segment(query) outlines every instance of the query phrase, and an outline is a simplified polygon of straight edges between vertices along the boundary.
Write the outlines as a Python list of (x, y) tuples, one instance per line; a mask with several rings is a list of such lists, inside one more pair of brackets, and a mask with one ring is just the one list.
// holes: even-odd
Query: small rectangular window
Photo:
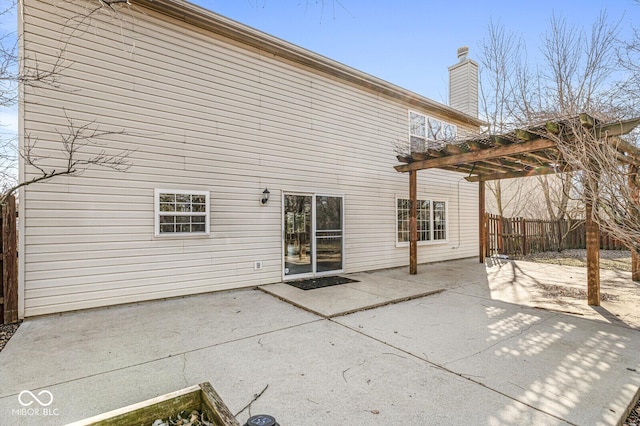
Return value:
[(209, 235), (209, 192), (201, 191), (177, 190), (164, 190), (156, 189), (154, 198), (155, 202), (155, 236), (174, 235)]

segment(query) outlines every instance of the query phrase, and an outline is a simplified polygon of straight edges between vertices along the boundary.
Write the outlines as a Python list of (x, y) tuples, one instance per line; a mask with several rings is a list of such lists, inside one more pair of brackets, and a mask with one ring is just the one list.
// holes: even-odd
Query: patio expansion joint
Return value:
[[(121, 367), (111, 369), (53, 383), (44, 384), (36, 388), (31, 391), (50, 388), (56, 386), (75, 382), (86, 379), (100, 376), (137, 367), (172, 358), (182, 357), (182, 372), (186, 382), (184, 374), (186, 368), (187, 354), (195, 353), (204, 350), (228, 344), (271, 334), (319, 322), (326, 319), (321, 318), (296, 324), (246, 336), (196, 348), (174, 353)], [(4, 395), (0, 395), (0, 400), (17, 396), (19, 392)]]
[[(393, 299), (389, 299), (385, 301), (349, 310), (326, 316), (327, 319), (335, 318), (337, 317), (344, 316), (358, 312), (369, 310), (382, 307), (389, 305), (394, 304), (405, 302), (416, 299), (438, 294), (443, 292), (447, 289), (437, 289), (413, 295)], [(375, 294), (366, 291), (358, 290), (364, 293), (371, 294)]]
[[(369, 335), (364, 332), (333, 320), (332, 318), (327, 318), (328, 321), (341, 326), (372, 340), (376, 341), (397, 351), (426, 363), (433, 367), (445, 372), (456, 376), (502, 396), (510, 400), (514, 401), (544, 414), (552, 417), (572, 426), (578, 426), (577, 424), (547, 411), (543, 410), (528, 403), (520, 400), (499, 390), (489, 386), (462, 373), (457, 372), (448, 368), (444, 365), (438, 364), (404, 349), (398, 347), (375, 337)], [(501, 341), (508, 340), (509, 339), (504, 339)], [(528, 327), (529, 329), (533, 324)]]

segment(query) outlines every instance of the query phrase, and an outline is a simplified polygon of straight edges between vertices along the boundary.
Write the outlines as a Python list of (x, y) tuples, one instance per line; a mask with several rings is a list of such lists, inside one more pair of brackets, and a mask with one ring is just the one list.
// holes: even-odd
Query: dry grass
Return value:
[[(570, 250), (564, 250), (561, 252), (545, 252), (530, 254), (518, 259), (541, 263), (555, 264), (565, 266), (573, 266), (586, 267), (586, 250), (580, 249), (574, 249)], [(620, 250), (600, 250), (600, 265), (601, 269), (606, 269), (622, 271), (631, 271), (631, 255), (630, 251)]]

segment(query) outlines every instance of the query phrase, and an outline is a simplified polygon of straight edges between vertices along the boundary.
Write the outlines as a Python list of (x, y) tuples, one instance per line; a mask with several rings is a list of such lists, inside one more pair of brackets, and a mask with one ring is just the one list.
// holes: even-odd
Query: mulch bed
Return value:
[(320, 277), (309, 279), (288, 282), (286, 283), (302, 290), (310, 290), (332, 286), (344, 284), (348, 283), (359, 282), (358, 280), (337, 276), (330, 276), (326, 277)]
[(635, 409), (631, 410), (631, 413), (623, 424), (623, 426), (636, 426), (640, 425), (640, 401), (639, 401)]
[(21, 323), (16, 324), (0, 325), (0, 352), (4, 348), (6, 344), (13, 335), (17, 330), (20, 324)]
[[(542, 295), (549, 298), (564, 297), (573, 298), (579, 300), (586, 300), (588, 295), (587, 291), (581, 289), (559, 285), (536, 283), (535, 286), (543, 291)], [(620, 298), (616, 295), (604, 292), (601, 292), (600, 297), (602, 301), (618, 301)]]

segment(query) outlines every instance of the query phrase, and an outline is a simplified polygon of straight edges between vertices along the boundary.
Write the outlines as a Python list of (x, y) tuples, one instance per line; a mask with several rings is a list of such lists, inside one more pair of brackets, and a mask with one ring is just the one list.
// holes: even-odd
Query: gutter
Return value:
[(460, 122), (478, 127), (487, 124), (481, 120), (403, 88), (293, 44), (215, 13), (206, 9), (183, 0), (134, 0), (135, 4), (186, 23), (203, 29), (271, 54), (316, 70), (323, 73), (401, 101), (410, 105), (422, 107), (439, 113)]

